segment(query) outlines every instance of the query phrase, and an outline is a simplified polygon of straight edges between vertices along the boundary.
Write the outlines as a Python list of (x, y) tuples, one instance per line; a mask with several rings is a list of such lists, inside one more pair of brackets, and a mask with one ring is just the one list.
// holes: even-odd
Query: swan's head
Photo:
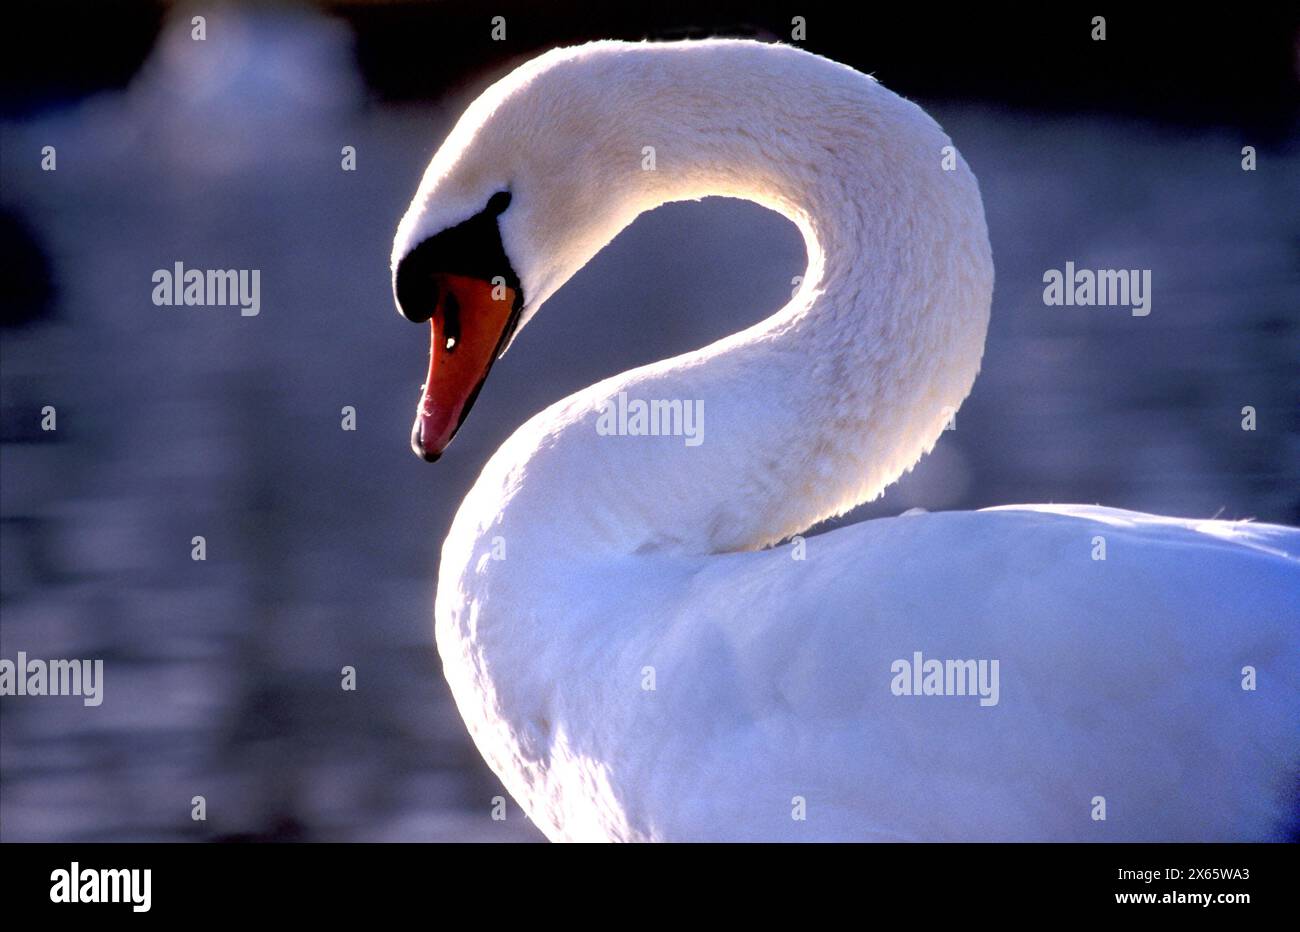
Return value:
[(607, 68), (616, 56), (600, 55), (599, 44), (556, 51), (532, 60), (489, 88), (469, 106), (432, 160), (396, 235), (392, 259), (394, 294), (400, 313), (412, 321), (432, 323), (430, 367), (412, 437), (413, 450), (427, 460), (436, 460), (464, 420), (492, 364), (543, 302), (637, 215), (639, 154), (620, 133), (617, 109), (610, 102)]

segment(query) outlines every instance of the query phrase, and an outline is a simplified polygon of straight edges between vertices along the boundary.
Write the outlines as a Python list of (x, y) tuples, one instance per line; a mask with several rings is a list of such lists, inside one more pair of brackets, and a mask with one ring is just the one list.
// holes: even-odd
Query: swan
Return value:
[[(556, 402), (527, 421), (493, 454), (457, 512), (442, 550), (434, 613), (435, 640), (456, 705), (479, 751), (527, 815), (552, 840), (1205, 840), (1285, 838), (1296, 816), (1300, 530), (1258, 523), (1176, 519), (1094, 506), (1028, 505), (870, 520), (804, 539), (792, 536), (876, 496), (932, 448), (979, 369), (991, 305), (993, 262), (976, 178), (923, 110), (855, 70), (792, 47), (734, 39), (653, 44), (605, 41), (551, 51), (520, 66), (472, 102), (433, 157), (393, 241), (393, 292), (401, 315), (430, 326), (430, 362), (411, 440), (417, 455), (435, 461), (461, 425), (494, 361), (553, 293), (640, 214), (664, 203), (716, 195), (748, 199), (790, 218), (805, 238), (808, 270), (792, 300), (766, 320), (701, 349), (621, 373)], [(696, 405), (701, 443), (667, 431), (597, 429), (614, 404)]]

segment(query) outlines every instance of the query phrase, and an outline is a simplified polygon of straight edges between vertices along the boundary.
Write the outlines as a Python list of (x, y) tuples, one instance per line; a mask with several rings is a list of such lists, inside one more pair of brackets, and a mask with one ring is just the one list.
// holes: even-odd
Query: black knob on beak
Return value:
[(437, 278), (425, 260), (427, 255), (417, 251), (403, 260), (398, 269), (395, 284), (395, 297), (398, 308), (403, 317), (415, 323), (423, 323), (430, 320), (438, 307), (439, 291)]
[(493, 282), (498, 275), (505, 285), (519, 292), (519, 282), (505, 253), (497, 219), (510, 205), (512, 197), (507, 189), (492, 194), (484, 209), (466, 221), (438, 233), (420, 243), (399, 262), (394, 281), (394, 295), (400, 312), (408, 321), (425, 323), (436, 313), (441, 296), (437, 276), (442, 273), (458, 274)]

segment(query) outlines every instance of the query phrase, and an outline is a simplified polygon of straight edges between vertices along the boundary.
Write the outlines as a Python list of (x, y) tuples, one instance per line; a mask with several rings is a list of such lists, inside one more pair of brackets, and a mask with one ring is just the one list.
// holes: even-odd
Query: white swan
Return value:
[[(804, 234), (810, 263), (801, 290), (771, 318), (708, 347), (615, 376), (556, 403), (527, 422), (495, 453), (459, 510), (443, 549), (435, 612), (437, 642), (455, 700), (480, 751), (528, 815), (551, 839), (1214, 839), (1283, 837), (1294, 817), (1300, 700), (1296, 616), (1300, 592), (1300, 531), (1262, 524), (1179, 520), (1097, 507), (1026, 506), (868, 521), (808, 539), (802, 561), (781, 540), (876, 496), (929, 450), (977, 375), (988, 321), (993, 269), (978, 185), (964, 161), (942, 170), (948, 137), (922, 110), (851, 69), (797, 50), (742, 40), (660, 44), (597, 43), (543, 54), (494, 85), (471, 105), (432, 160), (393, 245), (394, 287), (403, 314), (433, 323), (430, 372), (412, 443), (433, 460), (458, 428), (493, 359), (541, 304), (639, 214), (666, 202), (719, 194), (750, 199), (788, 216)], [(704, 403), (704, 442), (692, 447), (679, 436), (605, 436), (597, 429), (602, 403), (624, 398)], [(904, 695), (918, 651), (924, 661), (997, 660), (998, 696)], [(974, 666), (944, 665), (953, 692)]]

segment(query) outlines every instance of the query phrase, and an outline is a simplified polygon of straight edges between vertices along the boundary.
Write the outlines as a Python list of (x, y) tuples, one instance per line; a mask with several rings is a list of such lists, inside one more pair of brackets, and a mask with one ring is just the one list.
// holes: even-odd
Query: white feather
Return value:
[[(747, 198), (787, 215), (804, 234), (810, 262), (802, 289), (772, 318), (706, 348), (606, 379), (536, 414), (499, 449), (462, 505), (444, 547), (435, 613), (438, 647), (458, 706), (482, 754), (532, 819), (552, 839), (1198, 840), (1278, 837), (1293, 812), (1300, 708), (1296, 607), (1300, 599), (1300, 532), (1266, 525), (1177, 520), (1102, 508), (1021, 506), (982, 512), (926, 514), (867, 522), (808, 539), (806, 560), (767, 546), (876, 496), (931, 448), (978, 373), (994, 275), (978, 184), (963, 160), (943, 170), (947, 135), (922, 111), (856, 71), (791, 48), (738, 41), (660, 44), (600, 43), (549, 53), (516, 70), (475, 101), (434, 158), (394, 242), (394, 264), (421, 240), (476, 213), (496, 189), (515, 197), (499, 223), (531, 314), (638, 214), (666, 202), (719, 194)], [(891, 692), (891, 663), (919, 651), (934, 658), (999, 660), (1000, 702), (987, 708), (970, 697), (898, 697)], [(678, 437), (604, 437), (596, 431), (598, 405), (619, 396), (704, 402), (704, 443), (689, 447)], [(1240, 688), (1244, 666), (1258, 668), (1258, 690)], [(1107, 559), (1093, 560), (1096, 535), (1106, 537)], [(1096, 796), (1106, 798), (1107, 820), (1094, 820)]]

